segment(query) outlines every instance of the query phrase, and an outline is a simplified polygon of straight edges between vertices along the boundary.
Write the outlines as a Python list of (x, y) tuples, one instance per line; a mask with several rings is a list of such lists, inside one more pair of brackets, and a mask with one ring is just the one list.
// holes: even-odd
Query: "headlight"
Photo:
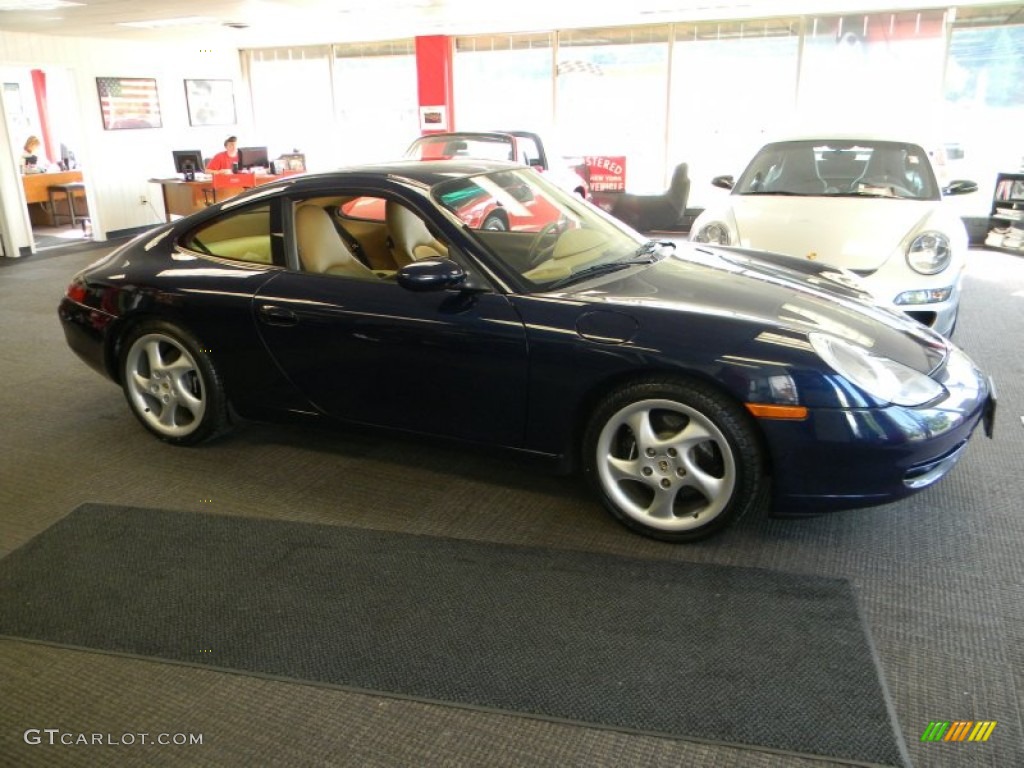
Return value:
[(871, 395), (885, 402), (903, 406), (919, 406), (934, 400), (945, 393), (944, 388), (928, 376), (890, 359), (872, 354), (863, 348), (827, 334), (813, 332), (808, 335), (810, 343), (819, 356), (838, 373)]
[(943, 234), (936, 232), (926, 232), (916, 237), (910, 245), (906, 255), (907, 262), (912, 269), (919, 273), (927, 275), (935, 274), (944, 270), (950, 263), (952, 254), (948, 238)]
[(730, 245), (732, 241), (732, 237), (729, 228), (723, 223), (715, 221), (704, 225), (699, 229), (693, 239), (695, 242), (723, 245)]
[(906, 291), (899, 294), (893, 302), (897, 305), (918, 305), (943, 302), (948, 300), (952, 292), (952, 287), (943, 287), (945, 288), (927, 289), (921, 289)]

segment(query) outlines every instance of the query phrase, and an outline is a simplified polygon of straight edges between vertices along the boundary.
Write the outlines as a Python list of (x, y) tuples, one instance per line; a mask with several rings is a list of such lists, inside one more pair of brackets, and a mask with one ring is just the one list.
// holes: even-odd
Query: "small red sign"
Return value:
[(593, 192), (625, 192), (626, 156), (585, 156), (584, 161), (589, 171), (589, 179), (590, 187)]

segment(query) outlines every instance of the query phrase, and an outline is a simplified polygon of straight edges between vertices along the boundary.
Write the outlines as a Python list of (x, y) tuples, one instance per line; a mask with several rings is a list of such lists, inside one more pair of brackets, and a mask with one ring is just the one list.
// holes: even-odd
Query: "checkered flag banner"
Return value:
[(591, 74), (597, 76), (603, 76), (603, 71), (600, 65), (590, 62), (579, 60), (570, 60), (559, 62), (557, 68), (557, 75), (572, 74)]

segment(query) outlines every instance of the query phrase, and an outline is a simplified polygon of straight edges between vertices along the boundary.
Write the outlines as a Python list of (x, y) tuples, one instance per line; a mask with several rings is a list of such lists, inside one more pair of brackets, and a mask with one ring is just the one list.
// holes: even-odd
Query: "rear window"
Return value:
[(182, 241), (183, 247), (202, 253), (236, 261), (270, 265), (280, 261), (280, 257), (275, 259), (271, 235), (271, 217), (269, 204), (261, 204), (226, 213), (190, 232)]

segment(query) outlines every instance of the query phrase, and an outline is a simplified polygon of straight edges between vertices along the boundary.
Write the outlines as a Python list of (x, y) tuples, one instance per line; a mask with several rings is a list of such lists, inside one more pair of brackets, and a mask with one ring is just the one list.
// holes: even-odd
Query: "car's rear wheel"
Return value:
[(499, 213), (491, 213), (485, 219), (481, 228), (484, 230), (493, 231), (508, 231), (509, 227), (507, 221), (503, 215)]
[(767, 483), (762, 449), (749, 415), (734, 401), (703, 383), (671, 379), (636, 382), (610, 393), (596, 409), (584, 437), (584, 471), (613, 516), (628, 527), (650, 537), (673, 542), (692, 541), (718, 532), (763, 502)]
[(227, 406), (222, 384), (211, 360), (203, 348), (189, 333), (169, 323), (154, 322), (144, 324), (134, 329), (122, 345), (121, 378), (126, 398), (135, 415), (148, 430), (166, 442), (182, 445), (191, 445), (213, 437), (228, 426)]

